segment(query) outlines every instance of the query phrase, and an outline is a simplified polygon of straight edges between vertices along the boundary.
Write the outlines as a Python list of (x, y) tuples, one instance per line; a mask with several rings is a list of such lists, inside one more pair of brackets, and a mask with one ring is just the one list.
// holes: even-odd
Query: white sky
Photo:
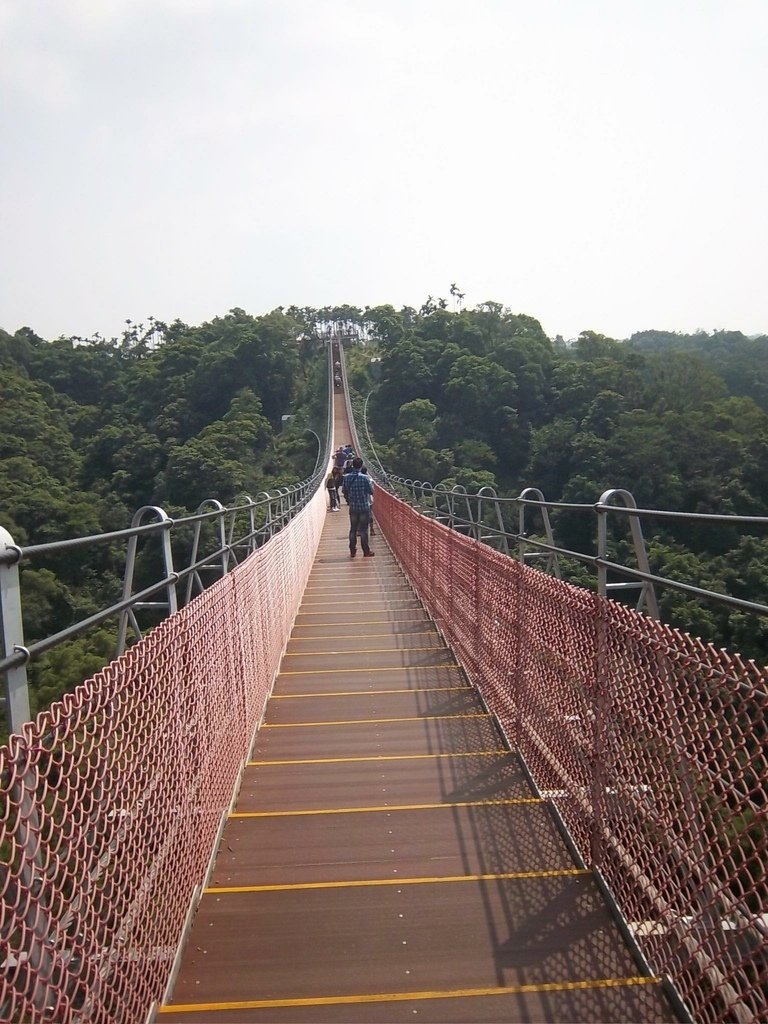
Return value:
[(538, 318), (547, 332), (572, 337), (587, 328), (621, 338), (642, 329), (768, 331), (765, 241), (768, 237), (768, 0), (189, 0), (0, 0), (0, 326), (11, 332), (26, 324), (43, 336), (119, 334), (126, 318), (202, 321), (239, 306), (256, 315), (280, 305), (421, 304), (428, 294), (449, 298), (450, 283), (457, 282), (470, 308), (488, 298)]

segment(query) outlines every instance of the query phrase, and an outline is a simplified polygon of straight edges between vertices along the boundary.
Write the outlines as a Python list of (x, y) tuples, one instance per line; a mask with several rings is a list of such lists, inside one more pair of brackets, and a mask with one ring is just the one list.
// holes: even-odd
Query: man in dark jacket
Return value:
[(350, 557), (354, 558), (356, 554), (357, 536), (359, 531), (364, 557), (373, 557), (375, 553), (370, 550), (368, 538), (368, 532), (370, 521), (370, 509), (373, 492), (373, 484), (370, 477), (360, 472), (363, 465), (362, 459), (358, 457), (354, 459), (351, 471), (344, 476), (342, 485), (344, 496), (349, 506), (350, 526), (349, 539)]

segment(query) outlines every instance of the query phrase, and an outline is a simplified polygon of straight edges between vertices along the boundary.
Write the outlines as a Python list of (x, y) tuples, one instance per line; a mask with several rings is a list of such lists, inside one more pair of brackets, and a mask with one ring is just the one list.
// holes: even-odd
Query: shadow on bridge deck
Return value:
[(574, 865), (545, 804), (535, 796), (514, 753), (509, 751), (380, 537), (375, 537), (376, 559), (348, 559), (346, 513), (329, 514), (319, 550), (275, 688), (210, 878), (193, 924), (170, 1004), (158, 1011), (160, 1022), (477, 1021), (675, 1021), (657, 979), (644, 977), (621, 938), (590, 874)]

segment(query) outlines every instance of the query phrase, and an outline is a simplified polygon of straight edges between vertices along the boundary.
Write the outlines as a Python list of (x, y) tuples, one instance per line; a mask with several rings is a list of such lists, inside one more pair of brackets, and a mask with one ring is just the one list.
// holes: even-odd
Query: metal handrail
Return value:
[[(610, 597), (631, 587), (639, 591), (636, 609), (654, 618), (660, 617), (656, 588), (663, 587), (758, 615), (768, 615), (768, 604), (742, 599), (652, 573), (640, 521), (654, 519), (665, 519), (768, 527), (767, 516), (691, 513), (638, 507), (629, 491), (617, 488), (604, 491), (595, 503), (578, 503), (546, 500), (539, 488), (525, 487), (518, 496), (500, 496), (487, 486), (469, 495), (462, 485), (447, 488), (385, 472), (377, 476), (377, 483), (406, 500), (422, 513), (443, 522), (448, 527), (495, 546), (521, 562), (528, 562), (535, 558), (546, 559), (544, 570), (562, 579), (561, 558), (569, 558), (595, 570), (597, 592), (602, 596)], [(596, 516), (596, 554), (575, 551), (556, 544), (549, 513), (554, 510), (565, 510)], [(607, 518), (609, 514), (622, 516), (629, 521), (636, 566), (615, 562), (607, 556)], [(540, 511), (546, 541), (532, 537), (526, 526), (525, 513), (527, 509)], [(515, 510), (518, 515), (518, 532), (504, 528), (503, 509)], [(623, 577), (626, 582), (610, 582), (608, 572)], [(438, 506), (437, 495), (442, 495), (444, 506)], [(466, 514), (460, 514), (458, 507), (466, 506)]]

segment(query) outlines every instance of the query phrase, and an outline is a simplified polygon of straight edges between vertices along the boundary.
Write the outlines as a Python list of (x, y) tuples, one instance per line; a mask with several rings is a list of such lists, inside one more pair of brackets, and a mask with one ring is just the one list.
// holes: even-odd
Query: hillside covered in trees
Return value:
[[(648, 350), (642, 334), (624, 343), (585, 331), (573, 345), (552, 342), (533, 318), (513, 314), (492, 302), (473, 310), (452, 313), (440, 308), (414, 315), (405, 310), (381, 316), (375, 332), (379, 338), (381, 383), (371, 398), (371, 421), (395, 471), (435, 483), (449, 476), (469, 486), (489, 482), (510, 495), (526, 485), (538, 486), (553, 500), (590, 501), (607, 486), (627, 487), (644, 507), (761, 515), (768, 498), (768, 336), (750, 341), (741, 335), (692, 336), (699, 345), (686, 348), (671, 343)], [(675, 343), (685, 336), (667, 335)]]
[[(226, 503), (242, 492), (254, 494), (309, 475), (318, 446), (305, 427), (323, 431), (326, 377), (321, 340), (335, 323), (360, 341), (346, 350), (350, 384), (361, 397), (370, 393), (368, 420), (383, 463), (390, 472), (432, 482), (461, 483), (470, 491), (487, 484), (512, 497), (525, 486), (538, 486), (549, 500), (593, 503), (607, 486), (630, 489), (641, 507), (764, 516), (768, 507), (768, 336), (750, 339), (733, 332), (687, 335), (648, 331), (622, 342), (586, 331), (572, 345), (546, 336), (537, 320), (489, 301), (467, 310), (430, 299), (418, 310), (393, 306), (279, 309), (258, 318), (237, 309), (200, 326), (154, 322), (128, 326), (121, 339), (39, 338), (28, 328), (0, 335), (0, 494), (0, 522), (21, 546), (127, 527), (138, 506), (160, 504), (173, 516), (213, 496)], [(649, 541), (653, 572), (759, 602), (768, 596), (768, 539), (764, 533), (660, 524)], [(53, 558), (40, 567), (25, 569), (25, 630), (33, 641), (96, 609), (118, 590), (123, 565), (104, 548), (81, 560)], [(663, 598), (663, 615), (672, 624), (761, 660), (768, 661), (768, 630), (753, 618), (668, 592)], [(40, 706), (100, 666), (111, 651), (113, 631), (106, 627), (70, 646), (68, 653), (50, 651), (36, 668)], [(590, 533), (561, 515), (558, 525), (560, 543), (585, 551), (595, 542)], [(282, 430), (282, 416), (296, 417), (288, 430)]]
[[(301, 324), (279, 311), (255, 318), (238, 309), (195, 328), (180, 323), (129, 326), (120, 340), (60, 338), (48, 343), (28, 329), (0, 334), (0, 521), (22, 547), (127, 528), (135, 511), (144, 504), (161, 505), (171, 517), (196, 510), (203, 500), (214, 497), (228, 504), (239, 494), (271, 490), (309, 476), (316, 462), (317, 441), (304, 427), (324, 432), (327, 368), (315, 345), (304, 344)], [(120, 598), (126, 546), (101, 546), (83, 552), (53, 555), (21, 565), (25, 638), (32, 643), (92, 614)], [(97, 669), (114, 653), (115, 622), (48, 652), (29, 666), (38, 709)], [(282, 430), (282, 416), (296, 414), (289, 430)]]
[[(687, 335), (648, 331), (623, 342), (585, 331), (572, 345), (547, 338), (537, 320), (488, 301), (471, 310), (449, 311), (444, 302), (428, 302), (419, 310), (380, 307), (367, 313), (380, 352), (369, 379), (357, 382), (361, 389), (376, 386), (369, 403), (369, 416), (383, 462), (393, 472), (416, 479), (463, 485), (470, 491), (491, 484), (500, 494), (515, 495), (525, 486), (539, 487), (548, 500), (591, 504), (609, 487), (627, 488), (642, 508), (765, 517), (768, 507), (768, 336), (751, 339), (734, 332)], [(648, 537), (652, 571), (689, 584), (759, 602), (768, 600), (768, 537), (764, 531), (660, 522)], [(764, 621), (667, 590), (662, 596), (662, 616), (673, 625), (765, 663), (768, 659), (768, 625)], [(560, 542), (574, 550), (594, 552), (594, 526), (564, 513), (556, 517)], [(629, 553), (627, 542), (615, 538), (617, 562)], [(576, 570), (573, 581), (591, 586), (589, 578)]]

